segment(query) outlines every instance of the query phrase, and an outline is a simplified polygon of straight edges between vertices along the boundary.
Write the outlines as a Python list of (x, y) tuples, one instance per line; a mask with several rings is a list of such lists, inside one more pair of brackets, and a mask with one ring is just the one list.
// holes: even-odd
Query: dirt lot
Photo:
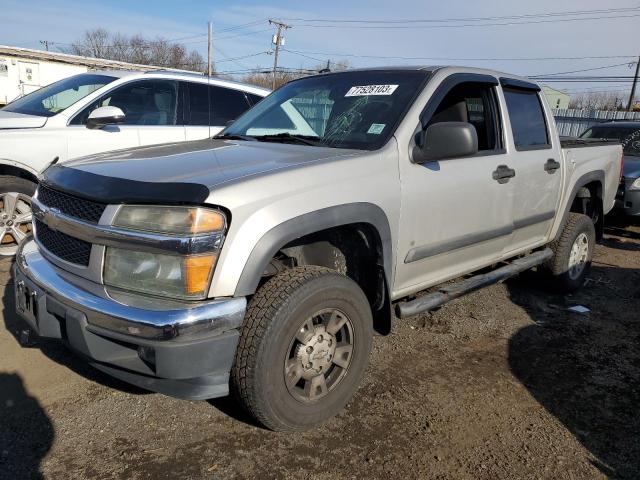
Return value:
[[(42, 343), (23, 349), (15, 338), (23, 327), (14, 314), (11, 282), (4, 289), (4, 328), (0, 328), (0, 478), (152, 478), (305, 478), (312, 479), (363, 478), (509, 479), (518, 478), (640, 478), (640, 223), (629, 227), (619, 223), (607, 229), (605, 240), (598, 248), (590, 280), (581, 292), (568, 298), (548, 294), (535, 275), (527, 275), (473, 294), (452, 303), (433, 314), (397, 323), (391, 336), (375, 338), (373, 355), (363, 386), (346, 411), (321, 428), (302, 434), (276, 434), (254, 426), (226, 399), (209, 402), (185, 402), (131, 388), (92, 369), (57, 344)], [(592, 309), (588, 314), (569, 313), (565, 308), (578, 304)], [(2, 282), (10, 282), (7, 261), (0, 265)]]

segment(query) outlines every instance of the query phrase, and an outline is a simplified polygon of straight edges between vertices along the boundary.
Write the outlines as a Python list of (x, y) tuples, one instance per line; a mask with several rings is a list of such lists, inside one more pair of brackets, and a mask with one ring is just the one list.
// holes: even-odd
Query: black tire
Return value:
[[(35, 192), (37, 184), (29, 180), (23, 178), (11, 176), (0, 176), (0, 198), (4, 199), (5, 194), (13, 192), (21, 195), (26, 202), (30, 205), (31, 199)], [(4, 235), (0, 240), (0, 258), (5, 257), (12, 257), (17, 249), (17, 242), (6, 242), (6, 240), (10, 240), (14, 237), (8, 236), (5, 239)], [(11, 220), (11, 218), (6, 219), (0, 218), (3, 228), (5, 220)], [(30, 221), (27, 229), (23, 229), (30, 232), (31, 230)], [(27, 228), (27, 223), (23, 225)]]
[[(231, 388), (233, 393), (246, 410), (257, 422), (270, 429), (278, 431), (297, 431), (304, 430), (323, 422), (341, 411), (357, 390), (368, 361), (372, 339), (372, 315), (370, 306), (364, 293), (354, 281), (335, 271), (322, 267), (307, 266), (290, 269), (274, 276), (259, 289), (250, 302), (241, 332), (234, 365), (231, 374)], [(337, 309), (348, 317), (352, 333), (353, 344), (348, 367), (337, 382), (319, 399), (306, 402), (295, 397), (285, 381), (285, 361), (297, 359), (288, 357), (290, 349), (305, 320), (326, 309)], [(339, 368), (330, 363), (328, 369)], [(330, 360), (332, 355), (324, 355)]]
[[(575, 291), (583, 285), (590, 269), (596, 241), (596, 237), (595, 228), (591, 218), (585, 215), (576, 213), (570, 213), (566, 223), (559, 237), (549, 245), (555, 255), (544, 265), (552, 277), (552, 285), (554, 289), (562, 293), (569, 293)], [(583, 234), (588, 242), (586, 257), (580, 272), (570, 270), (569, 265), (572, 249), (578, 238), (584, 239)]]

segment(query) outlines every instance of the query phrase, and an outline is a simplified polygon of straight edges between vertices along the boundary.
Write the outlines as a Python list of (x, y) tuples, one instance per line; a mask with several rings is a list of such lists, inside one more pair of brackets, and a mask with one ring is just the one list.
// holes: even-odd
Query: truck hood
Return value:
[(50, 167), (45, 173), (44, 182), (73, 194), (107, 203), (150, 202), (163, 201), (194, 203), (201, 202), (218, 186), (257, 176), (300, 167), (316, 162), (335, 160), (342, 157), (360, 155), (363, 151), (252, 141), (208, 140), (167, 144), (108, 152), (81, 158)]
[(640, 178), (640, 157), (637, 156), (625, 155), (624, 160), (624, 169), (623, 174), (625, 178)]
[(47, 123), (47, 117), (37, 116), (11, 112), (0, 110), (0, 130), (7, 129), (41, 128)]

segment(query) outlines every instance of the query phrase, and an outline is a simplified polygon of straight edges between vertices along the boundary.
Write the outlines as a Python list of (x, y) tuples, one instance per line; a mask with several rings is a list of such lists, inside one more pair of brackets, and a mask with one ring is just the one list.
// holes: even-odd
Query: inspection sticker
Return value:
[(351, 87), (345, 95), (345, 97), (359, 96), (380, 95), (392, 95), (399, 85), (365, 85), (363, 86), (355, 86)]
[(370, 127), (367, 132), (367, 134), (372, 134), (379, 135), (383, 131), (387, 124), (383, 124), (373, 123)]

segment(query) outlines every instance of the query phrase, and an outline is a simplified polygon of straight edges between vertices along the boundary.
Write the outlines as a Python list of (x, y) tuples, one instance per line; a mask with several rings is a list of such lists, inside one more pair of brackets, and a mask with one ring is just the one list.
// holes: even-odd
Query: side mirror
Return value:
[(97, 129), (102, 128), (108, 125), (122, 123), (125, 119), (125, 114), (120, 108), (113, 106), (104, 106), (96, 109), (91, 112), (87, 120), (86, 127), (89, 129)]
[(421, 146), (416, 145), (413, 150), (413, 159), (414, 163), (424, 163), (430, 161), (469, 156), (476, 154), (478, 151), (478, 142), (477, 133), (474, 126), (466, 122), (440, 122), (429, 126), (425, 131), (421, 132), (422, 139)]

